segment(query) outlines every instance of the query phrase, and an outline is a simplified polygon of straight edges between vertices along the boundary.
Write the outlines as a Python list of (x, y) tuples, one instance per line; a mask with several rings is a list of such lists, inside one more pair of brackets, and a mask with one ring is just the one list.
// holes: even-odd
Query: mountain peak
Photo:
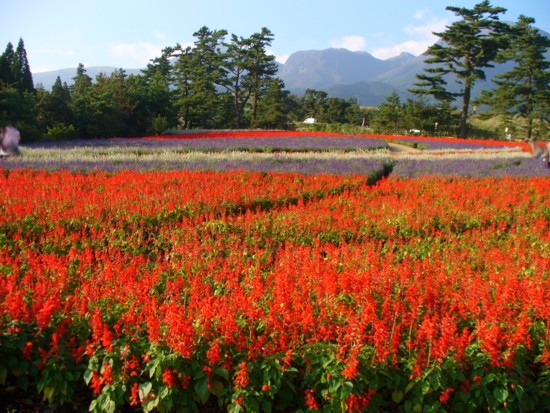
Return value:
[(401, 52), (399, 55), (391, 57), (387, 59), (385, 59), (386, 61), (405, 60), (410, 60), (415, 58), (416, 56), (408, 52)]

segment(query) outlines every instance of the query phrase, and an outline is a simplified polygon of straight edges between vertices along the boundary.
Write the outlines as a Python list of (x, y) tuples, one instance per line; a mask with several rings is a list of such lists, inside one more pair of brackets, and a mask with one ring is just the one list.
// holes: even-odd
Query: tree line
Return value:
[[(414, 129), (429, 133), (466, 137), (473, 132), (468, 122), (472, 103), (489, 105), (494, 111), (506, 115), (526, 118), (528, 138), (535, 128), (547, 128), (549, 111), (549, 64), (545, 57), (550, 40), (533, 27), (534, 19), (522, 15), (514, 26), (501, 22), (498, 16), (507, 10), (484, 1), (471, 8), (446, 7), (460, 18), (441, 33), (435, 33), (442, 40), (428, 49), (427, 67), (410, 91), (417, 96), (416, 100), (409, 99), (403, 104), (395, 91), (377, 108), (362, 108), (356, 99), (330, 97), (323, 91), (309, 89), (301, 96), (292, 95), (277, 76), (277, 64), (268, 50), (275, 36), (266, 27), (246, 38), (204, 26), (194, 33), (194, 45), (166, 47), (139, 75), (127, 75), (123, 69), (91, 78), (81, 63), (76, 70), (73, 83), (69, 86), (58, 77), (49, 91), (40, 85), (34, 86), (22, 38), (15, 49), (10, 42), (0, 57), (0, 125), (16, 124), (26, 139), (48, 139), (130, 136), (161, 133), (169, 129), (293, 128), (307, 117), (316, 118), (319, 123), (311, 127), (319, 129), (335, 128), (339, 131), (368, 127), (371, 132), (402, 133)], [(485, 79), (485, 68), (510, 60), (515, 61), (514, 70), (497, 76), (495, 89), (485, 92), (475, 102), (471, 102), (471, 91), (474, 83)], [(447, 85), (451, 80), (460, 84), (460, 91), (452, 93)]]

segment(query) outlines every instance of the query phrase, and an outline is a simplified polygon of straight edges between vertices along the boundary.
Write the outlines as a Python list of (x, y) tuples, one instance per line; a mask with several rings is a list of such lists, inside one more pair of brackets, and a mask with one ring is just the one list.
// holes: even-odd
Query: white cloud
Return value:
[(397, 56), (403, 52), (407, 52), (417, 56), (421, 54), (426, 51), (428, 47), (434, 43), (433, 41), (420, 41), (411, 40), (392, 46), (388, 47), (375, 49), (371, 54), (376, 58), (384, 60), (393, 57)]
[(288, 54), (283, 55), (277, 54), (272, 50), (267, 50), (266, 52), (268, 55), (275, 56), (275, 60), (280, 63), (284, 64), (288, 60), (289, 56)]
[(123, 44), (118, 44), (110, 46), (110, 51), (113, 56), (124, 59), (129, 64), (133, 64), (142, 67), (146, 66), (150, 60), (160, 56), (164, 47), (159, 45), (146, 42), (137, 42), (139, 43)]
[(356, 35), (348, 35), (350, 36), (345, 36), (339, 39), (333, 40), (330, 43), (331, 47), (336, 48), (342, 48), (347, 49), (351, 51), (359, 51), (364, 50), (366, 45), (366, 41), (364, 37)]
[(429, 10), (424, 9), (416, 11), (414, 18), (423, 22), (420, 24), (412, 24), (406, 25), (403, 29), (412, 39), (395, 45), (376, 49), (371, 53), (376, 57), (380, 59), (385, 59), (396, 56), (403, 52), (411, 53), (415, 55), (419, 55), (423, 53), (439, 39), (433, 32), (442, 32), (450, 23), (447, 19), (429, 16)]
[(445, 30), (445, 28), (449, 23), (448, 19), (434, 17), (427, 19), (423, 24), (417, 25), (409, 25), (405, 26), (403, 30), (410, 35), (418, 37), (432, 40), (438, 38), (432, 32), (439, 32)]
[(425, 9), (417, 10), (415, 13), (414, 18), (417, 19), (422, 19), (427, 15), (429, 14), (429, 10), (427, 8), (423, 8)]
[(284, 55), (275, 55), (275, 60), (280, 63), (285, 64), (288, 59), (290, 55), (286, 54)]

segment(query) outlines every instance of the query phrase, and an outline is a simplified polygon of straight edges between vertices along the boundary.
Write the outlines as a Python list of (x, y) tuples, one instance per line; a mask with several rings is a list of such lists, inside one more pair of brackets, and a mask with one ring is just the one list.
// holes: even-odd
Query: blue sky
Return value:
[[(441, 31), (455, 19), (454, 14), (445, 10), (446, 5), (471, 8), (482, 1), (452, 0), (280, 0), (276, 1), (246, 0), (155, 0), (151, 1), (133, 0), (0, 0), (0, 52), (10, 41), (14, 46), (23, 38), (32, 73), (75, 67), (81, 62), (86, 66), (113, 66), (119, 68), (144, 68), (150, 59), (160, 55), (162, 49), (168, 46), (192, 44), (195, 39), (192, 34), (204, 25), (212, 29), (225, 29), (231, 34), (246, 37), (266, 27), (272, 31), (275, 38), (269, 51), (282, 63), (295, 51), (341, 47), (354, 51), (365, 51), (385, 60), (404, 51), (418, 55), (437, 40), (431, 32)], [(550, 32), (550, 0), (493, 0), (491, 4), (509, 9), (501, 20), (516, 21), (520, 13), (535, 18), (537, 27)]]

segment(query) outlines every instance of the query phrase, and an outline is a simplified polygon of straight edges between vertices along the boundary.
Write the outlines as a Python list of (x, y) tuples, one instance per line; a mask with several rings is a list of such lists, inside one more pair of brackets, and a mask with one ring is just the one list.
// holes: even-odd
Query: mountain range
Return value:
[[(403, 102), (412, 96), (408, 91), (416, 81), (416, 75), (424, 72), (426, 55), (415, 56), (408, 53), (402, 53), (398, 56), (384, 60), (379, 59), (364, 51), (354, 52), (344, 49), (329, 48), (322, 50), (299, 51), (291, 54), (285, 64), (279, 63), (278, 77), (284, 81), (287, 90), (297, 95), (303, 94), (306, 89), (324, 90), (329, 96), (347, 99), (354, 98), (363, 106), (378, 106), (395, 90)], [(33, 74), (34, 83), (50, 90), (58, 76), (69, 85), (73, 82), (72, 78), (77, 74), (75, 68)], [(485, 70), (487, 81), (477, 81), (471, 95), (476, 98), (483, 89), (493, 89), (492, 80), (496, 74), (507, 72), (514, 66), (512, 61)], [(114, 71), (115, 67), (86, 67), (87, 74), (94, 79), (100, 73), (109, 74)], [(458, 91), (459, 86), (450, 79), (447, 84), (450, 91)], [(140, 74), (142, 69), (124, 69), (127, 74)], [(548, 38), (550, 34), (541, 30)], [(545, 55), (550, 59), (550, 51)]]

